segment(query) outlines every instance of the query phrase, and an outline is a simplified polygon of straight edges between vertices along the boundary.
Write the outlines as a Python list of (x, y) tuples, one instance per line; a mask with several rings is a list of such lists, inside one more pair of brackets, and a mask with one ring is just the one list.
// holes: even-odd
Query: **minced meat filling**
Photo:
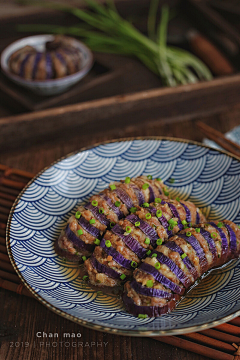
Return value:
[(98, 203), (98, 207), (99, 209), (103, 209), (104, 213), (105, 217), (111, 221), (109, 222), (118, 222), (118, 217), (115, 212), (111, 209), (105, 200), (99, 195), (95, 195), (94, 197), (93, 195), (91, 199), (97, 201)]
[(179, 253), (171, 250), (167, 247), (163, 245), (161, 245), (156, 248), (157, 251), (162, 253), (173, 261), (174, 261), (177, 266), (181, 269), (190, 280), (193, 284), (194, 282), (194, 278), (182, 260), (182, 259)]
[(130, 285), (130, 283), (126, 283), (125, 286), (125, 291), (127, 291), (128, 296), (133, 299), (134, 303), (139, 306), (157, 306), (161, 307), (167, 304), (168, 300), (160, 297), (154, 297), (142, 295), (137, 293)]
[(111, 242), (111, 246), (114, 248), (127, 259), (133, 261), (137, 261), (135, 262), (140, 263), (140, 260), (136, 254), (126, 246), (122, 239), (121, 239), (116, 235), (111, 232), (112, 231), (107, 231), (104, 237), (105, 240), (109, 240)]
[[(126, 219), (119, 221), (119, 224), (125, 231), (128, 226), (131, 228), (131, 232), (130, 235), (137, 240), (142, 247), (147, 248), (151, 248), (151, 246), (145, 243), (146, 237), (147, 237), (140, 229), (140, 228), (134, 226), (131, 222)], [(125, 235), (127, 235), (130, 233), (125, 232)]]
[[(157, 270), (158, 272), (167, 278), (174, 283), (182, 287), (182, 286), (179, 280), (176, 275), (172, 272), (168, 266), (164, 264), (161, 264), (161, 266), (159, 270)], [(154, 267), (154, 269), (157, 262), (158, 264), (158, 261), (156, 257), (150, 258), (151, 257), (148, 257), (142, 261)]]
[(201, 272), (200, 263), (199, 264), (199, 259), (195, 251), (189, 243), (188, 243), (183, 239), (177, 236), (174, 236), (174, 237), (170, 239), (173, 240), (182, 250), (188, 257), (191, 262), (196, 269), (199, 276), (200, 276)]

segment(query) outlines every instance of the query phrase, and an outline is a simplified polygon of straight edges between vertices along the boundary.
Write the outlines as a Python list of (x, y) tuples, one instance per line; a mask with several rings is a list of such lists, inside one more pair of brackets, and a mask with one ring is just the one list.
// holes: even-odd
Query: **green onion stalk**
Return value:
[(106, 4), (101, 4), (94, 0), (84, 0), (88, 7), (88, 10), (51, 3), (40, 3), (41, 6), (48, 7), (69, 12), (81, 20), (81, 24), (69, 27), (52, 25), (18, 25), (19, 31), (28, 31), (47, 32), (59, 34), (65, 34), (80, 37), (90, 49), (96, 52), (102, 52), (136, 57), (149, 69), (161, 78), (163, 84), (167, 86), (176, 86), (180, 84), (195, 83), (201, 80), (210, 80), (212, 77), (211, 73), (204, 63), (195, 56), (187, 51), (180, 48), (167, 45), (167, 30), (169, 19), (169, 9), (165, 4), (161, 10), (161, 18), (157, 25), (157, 11), (160, 0), (152, 0), (150, 6), (148, 20), (148, 36), (146, 36), (134, 27), (131, 23), (120, 16), (115, 7), (113, 0), (107, 0)]

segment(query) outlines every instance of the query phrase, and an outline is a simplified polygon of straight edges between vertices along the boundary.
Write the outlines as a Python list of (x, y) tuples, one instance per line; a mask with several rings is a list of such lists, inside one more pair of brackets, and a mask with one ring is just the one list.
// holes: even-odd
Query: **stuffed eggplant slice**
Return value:
[(226, 263), (232, 259), (240, 256), (240, 227), (230, 221), (225, 220), (222, 222), (210, 222), (202, 224), (182, 230), (177, 234), (151, 252), (148, 257), (144, 259), (138, 269), (134, 271), (132, 280), (127, 282), (124, 286), (123, 301), (128, 311), (132, 314), (141, 318), (159, 316), (173, 310), (186, 292), (205, 272), (213, 268), (218, 267)]
[(87, 270), (90, 283), (94, 285), (105, 286), (116, 286), (127, 280), (132, 274), (134, 269), (141, 263), (141, 260), (150, 254), (152, 249), (165, 242), (169, 238), (181, 230), (189, 226), (190, 223), (197, 224), (205, 221), (205, 218), (192, 202), (167, 199), (155, 198), (154, 202), (150, 203), (144, 203), (141, 207), (137, 206), (135, 210), (125, 218), (120, 220), (112, 229), (107, 231), (101, 241), (99, 246), (96, 247), (91, 257), (84, 262), (85, 268)]
[(57, 254), (71, 261), (78, 262), (86, 259), (93, 251), (96, 245), (99, 245), (103, 235), (107, 229), (111, 228), (127, 215), (134, 211), (136, 206), (140, 206), (145, 203), (154, 201), (155, 198), (168, 199), (168, 193), (161, 179), (159, 178), (153, 180), (151, 175), (129, 179), (129, 177), (119, 182), (111, 183), (109, 187), (98, 194), (92, 196), (87, 204), (78, 207), (76, 213), (69, 218), (65, 228), (61, 233), (59, 237), (55, 242), (55, 250)]

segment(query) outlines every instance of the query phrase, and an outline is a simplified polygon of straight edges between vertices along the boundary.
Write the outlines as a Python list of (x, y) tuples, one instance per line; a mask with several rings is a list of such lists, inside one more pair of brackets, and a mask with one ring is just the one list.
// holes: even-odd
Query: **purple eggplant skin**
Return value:
[(126, 259), (123, 255), (116, 250), (113, 246), (107, 247), (105, 243), (107, 241), (103, 238), (101, 241), (100, 246), (108, 255), (112, 256), (113, 259), (121, 266), (127, 269), (133, 269), (131, 265), (131, 260)]
[[(193, 276), (194, 280), (197, 280), (198, 276), (198, 273), (196, 269), (188, 257), (187, 255), (186, 257), (182, 259), (183, 262), (188, 269), (192, 276)], [(170, 240), (164, 244), (167, 247), (171, 250), (178, 253), (181, 257), (184, 253), (180, 246), (174, 243), (176, 242)]]
[(114, 212), (118, 217), (119, 220), (123, 218), (124, 218), (124, 214), (121, 212), (119, 208), (115, 206), (111, 199), (103, 193), (98, 194), (106, 201), (108, 205)]
[[(150, 180), (147, 177), (141, 176), (130, 180), (130, 183), (127, 183), (123, 180), (115, 184), (116, 188), (112, 190), (111, 187), (100, 192), (98, 196), (105, 201), (105, 205), (113, 211), (118, 219), (113, 220), (117, 222), (129, 213), (128, 209), (138, 204), (148, 201), (151, 195), (151, 191), (143, 191), (142, 187), (145, 182), (150, 182), (152, 190), (156, 194), (160, 193), (159, 187), (162, 188), (163, 184), (158, 181)], [(93, 215), (103, 226), (110, 227), (113, 225), (109, 222), (113, 222), (109, 215), (109, 219), (104, 213), (99, 212), (99, 206), (93, 206), (91, 201), (96, 199), (93, 197), (89, 199), (89, 203), (84, 207), (91, 211)], [(86, 232), (98, 240), (102, 239), (104, 231), (101, 226), (101, 231), (96, 227), (91, 225), (88, 220), (86, 220), (84, 216), (81, 216), (78, 223)], [(137, 245), (137, 240), (129, 237), (125, 238), (127, 242), (128, 240), (129, 248), (141, 258), (146, 255), (146, 250), (141, 245)], [(146, 225), (151, 233), (151, 234), (156, 232), (147, 223)], [(115, 192), (115, 196), (112, 197), (111, 192)], [(114, 205), (118, 202), (120, 202), (120, 206)], [(93, 246), (94, 248), (96, 244), (95, 240)], [(158, 238), (156, 233), (155, 235), (156, 239)], [(166, 195), (161, 197), (166, 198)]]
[(219, 227), (213, 222), (209, 222), (209, 226), (210, 225), (216, 229), (219, 234), (222, 241), (222, 252), (221, 256), (224, 262), (225, 258), (227, 258), (228, 254), (228, 241), (226, 236), (223, 230)]
[(147, 317), (156, 317), (171, 312), (176, 306), (180, 298), (180, 296), (176, 294), (175, 293), (174, 298), (168, 301), (167, 304), (162, 307), (154, 306), (140, 306), (136, 305), (132, 299), (132, 298), (128, 297), (126, 292), (124, 292), (122, 298), (126, 308), (128, 312), (135, 316), (137, 316), (140, 314), (145, 314), (149, 316)]
[[(230, 221), (225, 220), (222, 222), (212, 222), (195, 226), (201, 229), (195, 233), (198, 233), (206, 239), (210, 233), (210, 238), (213, 239), (218, 247), (218, 258), (214, 257), (212, 262), (208, 264), (208, 268), (203, 271), (204, 267), (201, 268), (200, 278), (208, 271), (213, 268), (219, 267), (234, 258), (238, 258), (240, 255), (240, 227)], [(162, 302), (162, 306), (141, 306), (141, 302), (146, 300), (141, 300), (140, 296), (135, 304), (134, 300), (135, 295), (132, 292), (133, 289), (137, 295), (152, 297), (157, 288), (151, 288), (151, 291), (143, 290), (141, 285), (134, 286), (136, 281), (134, 280), (130, 283), (129, 281), (125, 283), (125, 290), (123, 294), (123, 299), (126, 309), (132, 314), (136, 316), (139, 314), (145, 314), (150, 317), (155, 316), (159, 316), (174, 309), (181, 298), (179, 295), (186, 295), (187, 285), (182, 294), (179, 293), (177, 288), (174, 289), (169, 287), (164, 278), (155, 274), (156, 270), (152, 265), (149, 269), (145, 269), (147, 264), (143, 263), (139, 268), (141, 270), (153, 276), (156, 281), (172, 290), (172, 292), (177, 293), (178, 297), (178, 301), (173, 301), (171, 305), (169, 305), (172, 300), (166, 303), (166, 301)], [(203, 257), (202, 254), (204, 244), (199, 242), (197, 246), (198, 240), (190, 233), (193, 228), (185, 229), (186, 234), (182, 231), (163, 245), (166, 246), (171, 250), (180, 253), (178, 245), (174, 243), (178, 238), (182, 238), (189, 243), (188, 248), (190, 250), (189, 246), (191, 246), (194, 252), (196, 257)], [(227, 253), (227, 259), (226, 256), (226, 250), (222, 253), (222, 243), (219, 247), (219, 237), (226, 238), (228, 246)], [(215, 253), (216, 250), (212, 242), (213, 241), (208, 242), (210, 252)], [(183, 261), (187, 258), (187, 254), (183, 253), (181, 255)], [(159, 257), (156, 258), (160, 263), (166, 263)], [(152, 252), (158, 254), (158, 249), (160, 252), (161, 246)], [(156, 300), (159, 297), (155, 296)], [(162, 299), (166, 299), (163, 296)], [(219, 236), (215, 234), (218, 233)]]
[(139, 294), (147, 296), (158, 297), (167, 299), (171, 299), (174, 298), (174, 294), (171, 292), (167, 292), (162, 290), (151, 288), (146, 287), (141, 285), (140, 283), (133, 279), (130, 284), (131, 287)]
[(200, 233), (204, 238), (207, 241), (210, 251), (212, 254), (213, 263), (216, 263), (218, 258), (218, 256), (216, 246), (214, 241), (211, 236), (210, 232), (209, 232), (205, 229), (204, 228), (200, 228)]
[(131, 198), (130, 197), (122, 188), (119, 187), (115, 190), (113, 190), (117, 193), (116, 194), (123, 203), (127, 206), (128, 210), (134, 206)]
[(108, 276), (114, 279), (120, 279), (121, 274), (116, 271), (113, 269), (98, 262), (94, 255), (92, 253), (92, 256), (90, 258), (91, 263), (94, 268), (100, 273), (103, 273)]
[(180, 294), (178, 295), (183, 295), (185, 291), (185, 288), (173, 282), (163, 275), (151, 265), (147, 263), (143, 262), (140, 266), (139, 269), (153, 276), (153, 278), (169, 289), (175, 293)]
[(135, 222), (140, 222), (140, 226), (139, 227), (146, 236), (150, 238), (151, 242), (155, 245), (155, 243), (159, 237), (155, 230), (145, 221), (141, 219), (137, 216), (134, 214), (130, 214), (125, 218), (133, 224), (137, 223)]
[(189, 209), (188, 208), (184, 203), (180, 202), (180, 203), (184, 208), (186, 212), (186, 219), (187, 223), (191, 222), (191, 213)]
[(208, 265), (208, 263), (204, 252), (201, 246), (197, 240), (193, 235), (189, 236), (186, 235), (187, 232), (190, 232), (191, 228), (187, 229), (186, 228), (186, 233), (179, 233), (178, 236), (179, 237), (183, 239), (187, 242), (189, 243), (196, 253), (197, 257), (199, 258), (199, 262), (202, 273), (205, 273), (203, 272), (207, 271)]
[(164, 253), (159, 252), (156, 250), (155, 249), (152, 253), (158, 254), (157, 255), (156, 259), (162, 264), (164, 264), (169, 267), (170, 270), (174, 273), (185, 288), (189, 288), (192, 284), (192, 283), (188, 277), (185, 274), (175, 263), (175, 262), (168, 257), (163, 254)]
[(131, 187), (134, 191), (138, 199), (139, 205), (139, 206), (143, 206), (141, 205), (145, 202), (145, 198), (142, 192), (136, 185), (130, 184)]
[(232, 256), (234, 257), (235, 253), (237, 252), (237, 238), (235, 233), (231, 227), (231, 226), (226, 223), (224, 223), (224, 224), (228, 231), (230, 238), (230, 251)]
[(83, 263), (82, 257), (81, 255), (71, 254), (65, 250), (64, 250), (59, 247), (59, 243), (60, 242), (56, 241), (54, 243), (54, 249), (57, 255), (68, 260), (72, 262), (81, 263)]
[(84, 207), (92, 212), (95, 218), (101, 222), (101, 223), (107, 227), (109, 227), (110, 223), (110, 220), (103, 214), (99, 213), (99, 207), (95, 206), (92, 205), (90, 201), (89, 203), (87, 203)]
[(125, 232), (122, 228), (122, 227), (117, 224), (112, 228), (112, 232), (122, 239), (123, 241), (129, 249), (133, 251), (140, 259), (144, 258), (146, 255), (147, 249), (143, 248), (137, 240), (129, 234), (130, 235), (124, 235), (124, 231)]
[(81, 249), (91, 252), (94, 250), (94, 245), (90, 244), (87, 244), (83, 241), (70, 229), (69, 224), (68, 224), (65, 230), (66, 237), (80, 250)]
[(92, 225), (91, 225), (82, 215), (78, 221), (79, 225), (83, 227), (82, 228), (94, 237), (99, 239), (100, 237), (101, 239), (101, 235), (99, 229), (98, 229)]

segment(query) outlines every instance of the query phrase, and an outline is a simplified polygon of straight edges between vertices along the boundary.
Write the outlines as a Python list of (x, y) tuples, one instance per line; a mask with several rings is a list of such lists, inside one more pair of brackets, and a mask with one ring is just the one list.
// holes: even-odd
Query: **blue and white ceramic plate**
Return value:
[[(64, 261), (54, 253), (54, 242), (67, 219), (74, 211), (79, 203), (87, 201), (89, 197), (108, 186), (109, 182), (143, 174), (150, 174), (154, 177), (161, 177), (169, 188), (172, 196), (192, 201), (201, 209), (208, 219), (215, 220), (228, 219), (240, 224), (240, 159), (225, 153), (197, 143), (178, 139), (162, 138), (141, 138), (110, 142), (97, 145), (61, 159), (39, 173), (24, 189), (15, 202), (10, 214), (7, 230), (7, 248), (12, 263), (22, 281), (41, 303), (58, 314), (64, 317), (93, 329), (113, 333), (138, 336), (169, 335), (187, 333), (201, 330), (218, 325), (240, 315), (240, 261), (234, 261), (221, 270), (216, 271), (203, 280), (180, 304), (176, 310), (159, 318), (140, 319), (127, 314), (118, 296), (98, 293), (79, 277), (79, 266)], [(174, 184), (168, 181), (175, 178)]]

